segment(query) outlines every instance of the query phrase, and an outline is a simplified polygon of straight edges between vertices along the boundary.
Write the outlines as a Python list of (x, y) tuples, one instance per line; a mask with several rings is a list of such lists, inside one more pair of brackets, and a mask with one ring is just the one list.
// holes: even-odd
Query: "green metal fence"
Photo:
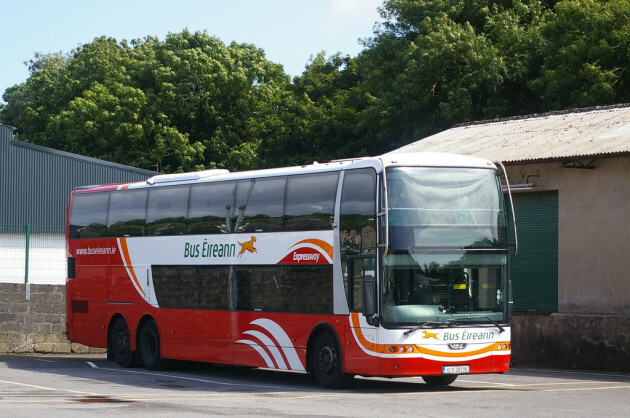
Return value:
[(67, 269), (65, 247), (65, 229), (61, 227), (55, 227), (35, 225), (0, 225), (0, 282), (7, 283), (52, 284), (65, 284)]

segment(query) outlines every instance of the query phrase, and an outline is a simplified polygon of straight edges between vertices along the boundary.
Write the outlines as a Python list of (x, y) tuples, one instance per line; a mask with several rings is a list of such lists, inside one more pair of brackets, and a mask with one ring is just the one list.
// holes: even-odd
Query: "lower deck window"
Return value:
[(333, 298), (332, 265), (324, 266), (156, 266), (152, 267), (153, 282), (160, 307), (179, 309), (227, 310), (296, 313), (312, 313), (329, 314), (333, 312)]

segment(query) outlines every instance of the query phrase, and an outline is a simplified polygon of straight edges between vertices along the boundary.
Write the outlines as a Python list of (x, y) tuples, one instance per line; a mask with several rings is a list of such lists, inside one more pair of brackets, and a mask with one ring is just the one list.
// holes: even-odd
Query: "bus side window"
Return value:
[(237, 290), (237, 297), (236, 310), (270, 312), (331, 314), (333, 310), (333, 296), (332, 265), (303, 265), (301, 266), (239, 266), (234, 268)]
[(112, 237), (135, 236), (144, 236), (147, 190), (127, 190), (123, 191), (111, 192), (108, 215), (108, 236)]
[(372, 169), (361, 169), (345, 172), (344, 181), (341, 199), (340, 230), (340, 243), (342, 255), (375, 254), (376, 250), (376, 231), (375, 227), (376, 209), (376, 172)]
[(70, 218), (70, 228), (69, 235), (70, 239), (81, 238), (98, 238), (106, 236), (107, 212), (109, 197), (109, 193), (87, 193), (83, 194), (77, 194), (72, 197), (72, 204)]
[(368, 258), (356, 258), (356, 256), (374, 257), (376, 253), (376, 171), (368, 168), (348, 171), (345, 173), (341, 198), (340, 229), (340, 244), (342, 265), (346, 266), (343, 273), (348, 305), (351, 310), (361, 310), (361, 303), (362, 281), (371, 276), (373, 281), (374, 269), (372, 260), (371, 272), (365, 263), (369, 263)]
[(237, 207), (233, 209), (234, 223), (237, 229), (233, 232), (271, 232), (283, 230), (283, 214), (286, 177), (273, 177), (271, 178), (263, 178), (238, 182), (237, 188), (236, 201)]
[(148, 195), (146, 222), (146, 235), (181, 235), (187, 233), (186, 215), (188, 208), (188, 201), (189, 187), (162, 187), (149, 190)]
[(335, 172), (311, 175), (292, 176), (288, 178), (285, 217), (286, 222), (285, 229), (290, 231), (299, 230), (328, 230), (332, 228), (335, 200), (339, 175)]
[(229, 222), (234, 204), (235, 182), (223, 182), (221, 183), (212, 183), (195, 185), (191, 186), (188, 218), (189, 230), (191, 234), (209, 234), (228, 233), (233, 232), (231, 228), (234, 227)]

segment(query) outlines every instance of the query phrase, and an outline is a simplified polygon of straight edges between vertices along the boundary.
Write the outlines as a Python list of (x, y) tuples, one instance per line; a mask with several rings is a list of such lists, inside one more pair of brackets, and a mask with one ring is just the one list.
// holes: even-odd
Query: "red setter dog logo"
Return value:
[(254, 244), (257, 240), (255, 236), (251, 236), (251, 239), (242, 243), (237, 241), (238, 243), (241, 247), (241, 249), (237, 257), (241, 257), (245, 252), (246, 251), (253, 253), (257, 252), (257, 250), (254, 246)]
[(435, 332), (422, 331), (422, 332), (424, 335), (424, 337), (422, 338), (426, 339), (430, 338), (439, 339), (437, 334), (438, 334), (437, 332), (433, 333)]

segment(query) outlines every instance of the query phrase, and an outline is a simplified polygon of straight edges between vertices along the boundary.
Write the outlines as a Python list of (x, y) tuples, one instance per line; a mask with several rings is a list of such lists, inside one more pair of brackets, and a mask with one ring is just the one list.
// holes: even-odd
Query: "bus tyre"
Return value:
[(341, 352), (336, 339), (331, 332), (326, 331), (320, 333), (317, 337), (313, 346), (311, 361), (312, 373), (315, 380), (319, 385), (325, 388), (339, 388), (346, 387), (352, 383), (353, 375), (342, 373)]
[(452, 384), (456, 379), (458, 375), (436, 375), (432, 376), (421, 376), (425, 383), (431, 386), (446, 386)]
[(125, 320), (122, 316), (117, 318), (112, 329), (110, 340), (109, 349), (111, 356), (117, 364), (123, 367), (131, 367), (134, 363), (134, 353), (131, 349), (130, 342), (130, 336), (128, 327)]
[(138, 349), (142, 361), (146, 369), (153, 370), (163, 370), (168, 368), (170, 364), (169, 360), (161, 358), (160, 349), (161, 349), (159, 331), (157, 325), (154, 320), (151, 319), (144, 324), (141, 330), (138, 343)]

